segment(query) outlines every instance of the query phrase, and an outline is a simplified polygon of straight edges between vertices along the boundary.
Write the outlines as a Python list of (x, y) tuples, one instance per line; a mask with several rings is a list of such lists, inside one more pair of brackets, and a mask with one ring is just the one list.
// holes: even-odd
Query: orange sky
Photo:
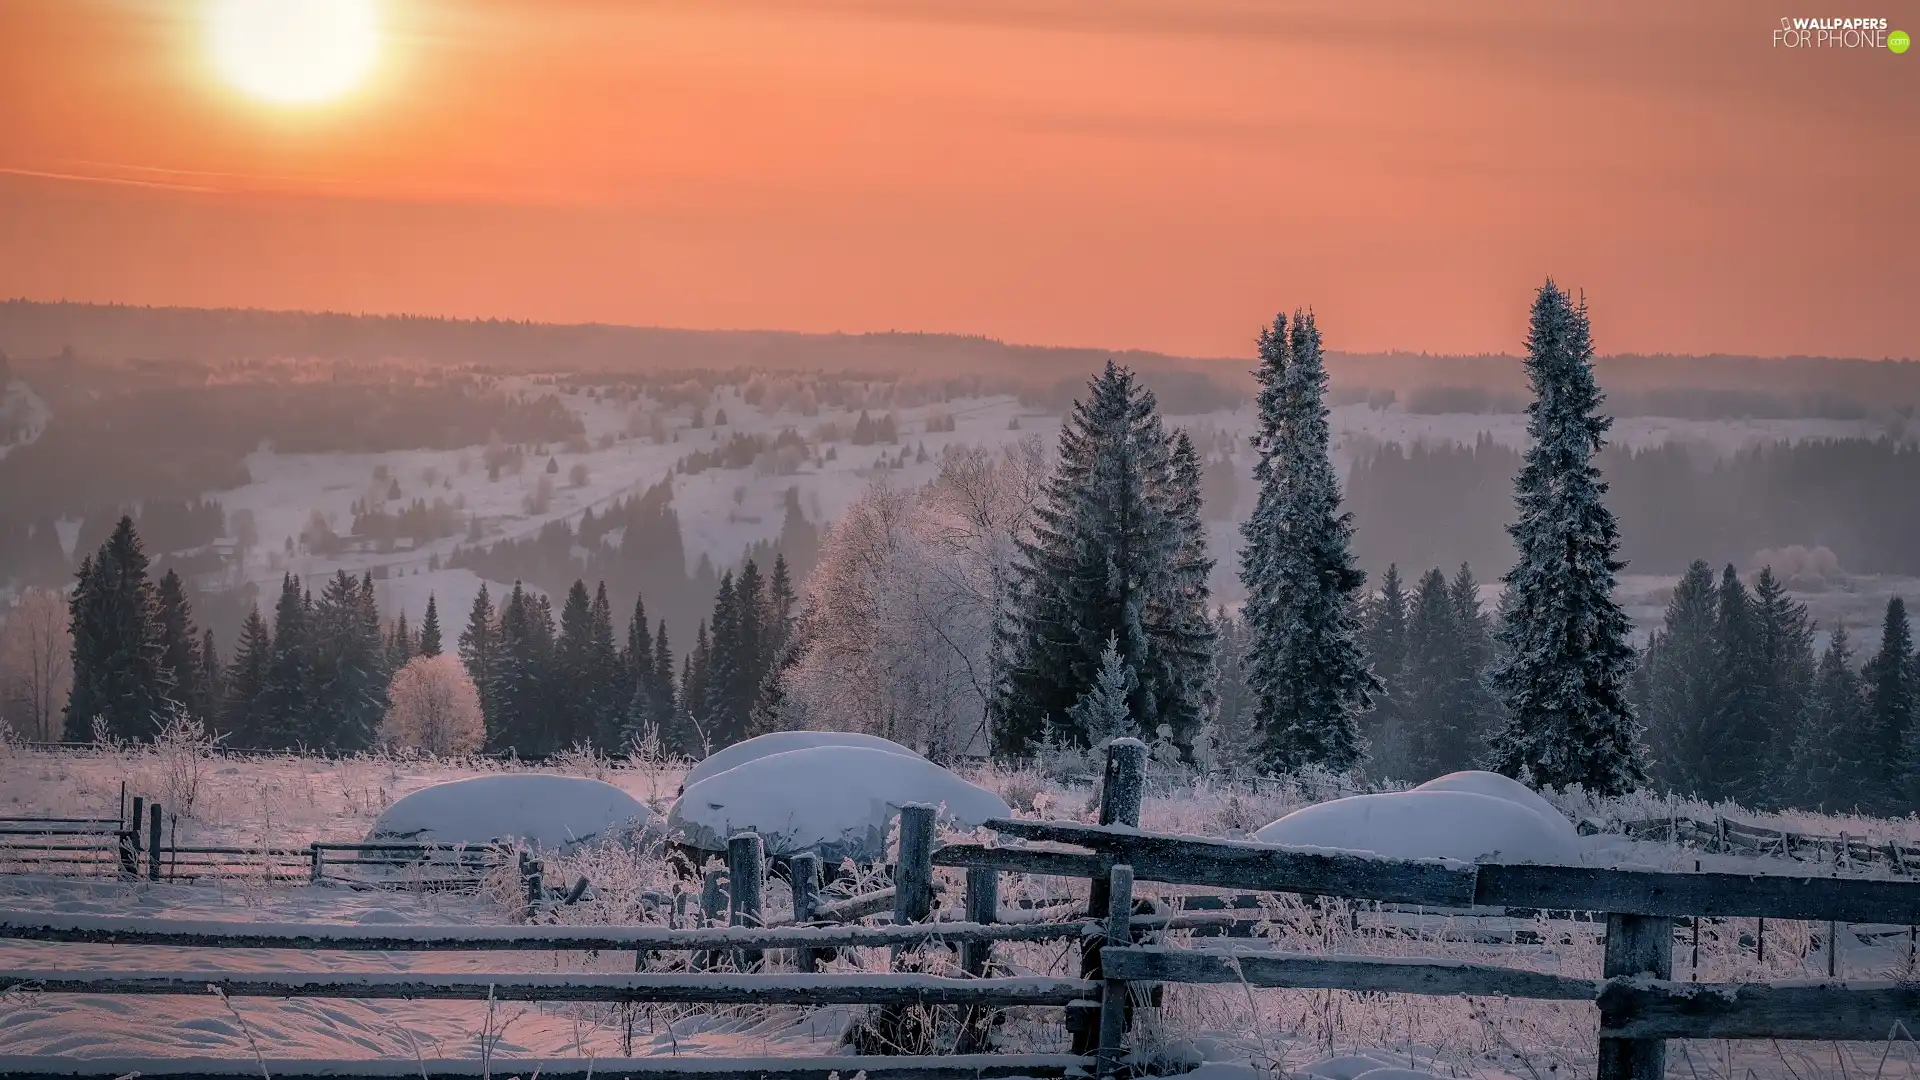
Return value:
[(309, 308), (734, 328), (961, 331), (1020, 341), (1239, 356), (1274, 309), (1313, 304), (1332, 348), (1515, 351), (1530, 290), (1547, 273), (1588, 291), (1600, 350), (1919, 356), (1920, 52), (1783, 52), (1770, 44), (1781, 15), (1880, 15), (1920, 35), (1920, 0), (1847, 11), (1729, 2), (1095, 0), (382, 0), (387, 37), (376, 77), (347, 101), (306, 111), (247, 102), (208, 71), (199, 0), (0, 0), (0, 295), (167, 304)]

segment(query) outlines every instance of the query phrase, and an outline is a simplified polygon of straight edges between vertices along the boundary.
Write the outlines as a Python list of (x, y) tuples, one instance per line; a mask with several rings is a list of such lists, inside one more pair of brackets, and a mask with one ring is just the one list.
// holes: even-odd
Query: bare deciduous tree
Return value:
[(430, 657), (414, 657), (394, 675), (389, 690), (390, 707), (381, 724), (381, 738), (387, 745), (415, 749), (442, 756), (476, 752), (485, 740), (484, 721), (476, 688), (457, 656), (449, 652)]
[(807, 651), (788, 675), (784, 719), (789, 725), (870, 732), (915, 746), (937, 761), (986, 745), (987, 706), (998, 676), (994, 632), (1005, 606), (1009, 566), (1045, 476), (1045, 452), (1036, 439), (1005, 449), (958, 448), (948, 451), (936, 480), (917, 492), (901, 491), (880, 479), (855, 502), (829, 532), (810, 582), (799, 631)]
[(36, 741), (56, 741), (63, 729), (63, 709), (71, 687), (71, 639), (67, 598), (55, 589), (28, 589), (0, 627), (0, 716), (21, 737)]

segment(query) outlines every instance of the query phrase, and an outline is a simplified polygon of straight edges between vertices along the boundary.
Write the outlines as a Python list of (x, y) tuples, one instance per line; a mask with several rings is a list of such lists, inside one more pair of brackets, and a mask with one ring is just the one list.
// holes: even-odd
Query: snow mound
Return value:
[(770, 855), (782, 857), (816, 850), (829, 865), (847, 857), (859, 862), (877, 862), (885, 855), (887, 834), (902, 805), (923, 802), (940, 807), (940, 822), (968, 829), (991, 817), (1011, 817), (1011, 809), (998, 795), (967, 782), (947, 770), (921, 758), (863, 746), (818, 746), (761, 757), (689, 785), (669, 815), (668, 834), (699, 850), (724, 851), (728, 837), (743, 830), (758, 831)]
[(1564, 830), (1568, 836), (1577, 836), (1577, 831), (1572, 822), (1554, 806), (1536, 792), (1514, 779), (1494, 772), (1470, 770), (1447, 774), (1417, 786), (1414, 791), (1462, 791), (1510, 801), (1534, 810), (1549, 822)]
[(767, 733), (723, 748), (696, 764), (683, 778), (682, 790), (708, 778), (751, 761), (786, 752), (824, 746), (847, 746), (862, 747), (914, 758), (921, 758), (916, 752), (895, 742), (867, 734), (829, 731), (798, 730)]
[(1260, 829), (1254, 838), (1263, 843), (1328, 849), (1403, 859), (1433, 858), (1472, 861), (1487, 858), (1505, 862), (1577, 862), (1578, 848), (1572, 829), (1559, 830), (1535, 811), (1511, 801), (1466, 791), (1410, 791), (1353, 796), (1301, 808)]
[(561, 849), (598, 838), (624, 835), (645, 827), (653, 815), (648, 807), (612, 784), (584, 777), (531, 774), (501, 774), (438, 783), (408, 794), (379, 815), (366, 840), (482, 844), (517, 839), (538, 848)]

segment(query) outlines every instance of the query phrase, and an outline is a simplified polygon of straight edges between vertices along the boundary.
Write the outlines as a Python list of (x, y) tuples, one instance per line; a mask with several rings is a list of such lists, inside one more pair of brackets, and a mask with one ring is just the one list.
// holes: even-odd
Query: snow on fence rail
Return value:
[[(1692, 916), (1751, 917), (1910, 926), (1920, 922), (1920, 882), (1381, 859), (1138, 830), (1145, 748), (1123, 739), (1108, 751), (1098, 825), (996, 819), (986, 825), (1003, 836), (1057, 846), (933, 845), (934, 808), (911, 805), (902, 811), (890, 926), (819, 927), (818, 859), (793, 859), (794, 926), (771, 926), (760, 905), (766, 860), (757, 836), (742, 833), (729, 844), (728, 928), (688, 930), (628, 927), (362, 927), (188, 923), (0, 913), (0, 936), (56, 941), (320, 949), (613, 949), (733, 952), (739, 971), (614, 975), (76, 972), (0, 971), (0, 986), (58, 993), (191, 994), (217, 986), (230, 995), (787, 1004), (860, 1003), (884, 1006), (878, 1024), (904, 1006), (1066, 1007), (1075, 1053), (1048, 1057), (1046, 1068), (1116, 1074), (1123, 1068), (1132, 1005), (1161, 983), (1213, 983), (1431, 995), (1486, 995), (1596, 1003), (1598, 1080), (1663, 1076), (1667, 1038), (1880, 1040), (1920, 1018), (1920, 985), (1862, 981), (1696, 984), (1672, 980), (1675, 919)], [(1248, 918), (1241, 909), (1143, 917), (1134, 912), (1136, 880), (1485, 912), (1516, 909), (1597, 913), (1605, 919), (1603, 977), (1591, 979), (1440, 959), (1285, 953), (1246, 945), (1175, 948), (1150, 939), (1158, 929)], [(1090, 904), (1079, 919), (1001, 924), (999, 876), (1005, 872), (1088, 878)], [(961, 946), (960, 978), (909, 971), (819, 974), (815, 958), (831, 948), (885, 946), (903, 951), (933, 941)], [(987, 978), (993, 942), (1081, 938), (1080, 978)], [(825, 1058), (845, 1076), (1003, 1075), (1016, 1069), (1012, 1056), (979, 1055), (958, 1072), (959, 1058), (923, 1065), (904, 1059)], [(964, 922), (934, 922), (934, 867), (965, 869)], [(0, 1078), (102, 1075), (91, 1063), (0, 1059)], [(418, 1072), (415, 1063), (331, 1062), (272, 1075), (384, 1076)], [(798, 1076), (813, 1065), (720, 1058), (700, 1066), (731, 1075)], [(685, 1063), (601, 1063), (601, 1075), (679, 1075)], [(180, 1062), (117, 1063), (115, 1075), (182, 1076), (193, 1071)], [(762, 952), (793, 949), (801, 973), (774, 973)]]

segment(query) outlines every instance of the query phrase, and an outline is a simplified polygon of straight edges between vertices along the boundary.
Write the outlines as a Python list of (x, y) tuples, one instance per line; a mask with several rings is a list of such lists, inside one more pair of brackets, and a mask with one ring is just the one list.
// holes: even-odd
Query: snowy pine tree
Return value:
[(1863, 668), (1866, 696), (1868, 744), (1873, 755), (1873, 768), (1859, 779), (1862, 805), (1874, 812), (1889, 815), (1908, 813), (1912, 805), (1913, 787), (1910, 770), (1915, 758), (1913, 743), (1920, 714), (1920, 688), (1916, 688), (1916, 664), (1913, 638), (1904, 600), (1896, 595), (1888, 601), (1883, 621), (1880, 647)]
[(264, 718), (260, 705), (267, 686), (269, 665), (272, 658), (271, 634), (257, 607), (250, 607), (235, 643), (232, 661), (226, 671), (220, 726), (234, 745), (246, 747), (265, 745), (261, 730)]
[(1836, 628), (1819, 662), (1802, 726), (1792, 745), (1797, 775), (1793, 793), (1799, 804), (1832, 813), (1858, 811), (1863, 805), (1862, 779), (1876, 775), (1878, 769), (1860, 674), (1853, 667), (1854, 656), (1845, 626)]
[(253, 745), (267, 749), (292, 749), (317, 746), (312, 724), (317, 688), (314, 677), (311, 605), (302, 590), (300, 579), (285, 573), (281, 593), (276, 604), (272, 643), (263, 691), (257, 700)]
[(1247, 664), (1263, 763), (1277, 771), (1316, 766), (1342, 771), (1357, 766), (1363, 750), (1357, 719), (1382, 686), (1368, 666), (1359, 639), (1357, 600), (1365, 579), (1351, 555), (1352, 516), (1342, 511), (1340, 485), (1329, 458), (1330, 435), (1324, 398), (1327, 379), (1319, 334), (1311, 314), (1297, 312), (1290, 326), (1283, 314), (1259, 337), (1259, 427), (1252, 444), (1259, 457), (1254, 472), (1259, 492), (1254, 514), (1242, 527), (1241, 580), (1248, 594), (1243, 613), (1250, 635)]
[(489, 733), (496, 727), (490, 694), (493, 668), (497, 652), (497, 629), (496, 618), (487, 587), (483, 581), (470, 609), (469, 619), (458, 640), (458, 649), (461, 660), (479, 695), (483, 714), (487, 719)]
[(1598, 412), (1603, 396), (1592, 374), (1593, 349), (1587, 312), (1549, 279), (1533, 305), (1525, 364), (1534, 399), (1528, 408), (1529, 447), (1514, 485), (1518, 519), (1508, 527), (1520, 557), (1506, 577), (1499, 637), (1504, 653), (1492, 670), (1492, 682), (1506, 710), (1506, 724), (1493, 740), (1492, 758), (1497, 770), (1544, 788), (1578, 783), (1598, 794), (1621, 794), (1645, 782), (1645, 754), (1626, 690), (1635, 657), (1629, 642), (1630, 622), (1613, 597), (1619, 540), (1615, 519), (1601, 499), (1608, 488), (1594, 463), (1611, 420)]
[(1408, 645), (1410, 600), (1396, 563), (1390, 563), (1382, 576), (1379, 590), (1365, 599), (1360, 611), (1360, 637), (1366, 657), (1381, 686), (1369, 709), (1359, 717), (1361, 732), (1367, 750), (1369, 771), (1378, 777), (1406, 779), (1413, 777), (1410, 744), (1405, 718), (1410, 692), (1402, 679)]
[(1141, 732), (1132, 719), (1129, 702), (1138, 686), (1136, 674), (1119, 653), (1116, 637), (1111, 637), (1101, 655), (1101, 664), (1094, 682), (1067, 712), (1076, 729), (1086, 734), (1090, 746), (1097, 748), (1117, 738), (1138, 738)]
[(430, 593), (428, 602), (418, 636), (417, 655), (430, 657), (439, 655), (442, 650), (442, 634), (437, 609), (437, 603), (434, 594)]
[(1138, 680), (1130, 705), (1133, 717), (1144, 731), (1174, 725), (1174, 739), (1184, 742), (1206, 709), (1196, 693), (1206, 682), (1193, 668), (1203, 650), (1179, 614), (1189, 610), (1191, 580), (1180, 567), (1188, 559), (1175, 497), (1171, 444), (1156, 411), (1155, 399), (1130, 370), (1109, 362), (1063, 426), (1057, 464), (1034, 511), (1033, 534), (1021, 539), (1011, 575), (1008, 615), (998, 634), (1006, 668), (993, 703), (992, 739), (996, 753), (1024, 755), (1042, 740), (1050, 723), (1070, 742), (1086, 746), (1089, 734), (1074, 727), (1069, 711), (1098, 677), (1104, 646), (1111, 640)]
[(159, 580), (155, 595), (163, 665), (169, 685), (169, 699), (204, 724), (213, 720), (200, 649), (200, 633), (195, 625), (192, 606), (186, 594), (184, 583), (174, 570), (170, 569)]
[(1709, 746), (1716, 741), (1714, 730), (1723, 713), (1720, 707), (1719, 596), (1711, 569), (1704, 560), (1695, 560), (1678, 582), (1667, 606), (1662, 627), (1652, 634), (1643, 662), (1647, 689), (1646, 736), (1651, 750), (1651, 773), (1668, 789), (1688, 794), (1704, 794), (1711, 788)]
[(115, 739), (150, 741), (165, 721), (171, 698), (171, 679), (164, 660), (160, 614), (144, 548), (130, 517), (123, 516), (97, 553), (82, 561), (70, 606), (72, 683), (65, 715), (65, 735), (72, 741), (90, 741), (97, 718)]
[(1781, 790), (1777, 777), (1794, 773), (1800, 768), (1792, 753), (1796, 737), (1803, 728), (1816, 667), (1813, 649), (1814, 629), (1806, 605), (1793, 600), (1769, 565), (1755, 577), (1752, 599), (1759, 689), (1760, 712), (1756, 719), (1765, 766), (1752, 770), (1744, 795), (1748, 805), (1787, 806), (1792, 793)]

